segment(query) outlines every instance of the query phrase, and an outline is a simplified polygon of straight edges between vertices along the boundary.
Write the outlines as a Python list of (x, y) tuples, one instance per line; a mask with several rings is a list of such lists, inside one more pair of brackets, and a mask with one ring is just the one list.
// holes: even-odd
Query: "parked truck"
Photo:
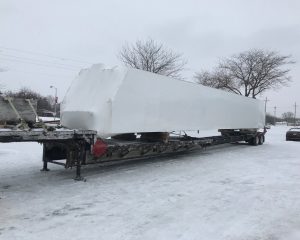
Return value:
[[(4, 115), (0, 112), (0, 142), (36, 141), (43, 143), (43, 171), (48, 171), (48, 163), (58, 164), (67, 168), (76, 167), (76, 180), (82, 180), (81, 173), (81, 165), (135, 159), (158, 157), (173, 154), (185, 153), (221, 144), (237, 142), (245, 142), (256, 146), (264, 143), (266, 131), (264, 127), (265, 114), (263, 103), (258, 100), (245, 97), (193, 83), (178, 80), (140, 70), (116, 67), (112, 68), (106, 68), (102, 65), (93, 65), (92, 67), (81, 71), (71, 85), (61, 105), (61, 122), (56, 126), (42, 122), (38, 122), (22, 129), (14, 127), (7, 128), (4, 121)], [(29, 106), (37, 120), (36, 112), (30, 100), (17, 100), (22, 103), (14, 105), (13, 101), (3, 97), (0, 104), (5, 105), (6, 109), (11, 108), (14, 115), (15, 126), (22, 122), (26, 122), (18, 108), (24, 108), (24, 104)], [(208, 129), (219, 129), (220, 135), (216, 136), (200, 137), (189, 136), (186, 132), (206, 130)]]

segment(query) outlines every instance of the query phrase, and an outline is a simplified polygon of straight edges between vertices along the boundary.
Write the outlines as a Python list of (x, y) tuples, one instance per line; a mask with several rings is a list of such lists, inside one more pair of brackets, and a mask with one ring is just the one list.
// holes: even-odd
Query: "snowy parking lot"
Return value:
[(83, 175), (87, 178), (87, 182), (76, 182), (72, 180), (75, 170), (49, 165), (51, 172), (40, 172), (42, 153), (42, 146), (36, 143), (20, 143), (0, 144), (0, 239), (44, 240), (51, 239), (90, 239), (127, 240), (136, 239), (151, 240), (155, 239), (216, 240), (273, 240), (300, 239), (300, 142), (285, 142), (285, 133), (288, 128), (284, 126), (277, 126), (268, 131), (265, 144), (261, 146), (251, 146), (244, 144), (229, 144), (182, 156), (130, 162), (108, 166), (88, 166), (83, 168)]

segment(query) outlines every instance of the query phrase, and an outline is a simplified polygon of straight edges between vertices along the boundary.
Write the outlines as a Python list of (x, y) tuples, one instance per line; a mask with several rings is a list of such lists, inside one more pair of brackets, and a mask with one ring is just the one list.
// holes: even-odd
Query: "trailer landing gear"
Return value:
[(86, 179), (85, 178), (81, 176), (81, 164), (80, 164), (76, 166), (76, 175), (74, 179), (76, 181), (81, 181), (86, 182)]
[(47, 162), (44, 161), (43, 164), (43, 168), (39, 170), (42, 172), (47, 172), (51, 170), (47, 168)]
[[(86, 181), (86, 179), (81, 176), (81, 165), (85, 163), (85, 147), (86, 142), (82, 140), (70, 140), (68, 141), (62, 141), (56, 144), (50, 143), (43, 143), (43, 167), (41, 171), (45, 172), (49, 171), (48, 167), (48, 163), (51, 163), (64, 166), (65, 168), (69, 168), (76, 167), (76, 174), (74, 180), (77, 181)], [(65, 164), (59, 161), (59, 160), (63, 158), (67, 160)]]
[(43, 168), (39, 171), (43, 172), (47, 172), (51, 170), (48, 169), (48, 162), (46, 156), (46, 150), (45, 152), (46, 148), (44, 143), (43, 146)]
[(74, 179), (76, 181), (81, 181), (86, 182), (86, 179), (85, 178), (81, 176), (81, 165), (84, 158), (84, 149), (82, 145), (80, 146), (79, 147), (79, 152), (77, 152), (76, 156), (75, 154), (76, 158), (75, 162), (76, 166), (76, 175)]

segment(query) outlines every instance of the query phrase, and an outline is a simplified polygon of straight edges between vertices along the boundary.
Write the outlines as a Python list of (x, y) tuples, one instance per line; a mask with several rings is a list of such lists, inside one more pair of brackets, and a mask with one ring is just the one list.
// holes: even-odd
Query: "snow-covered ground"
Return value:
[(273, 240), (300, 239), (300, 142), (285, 142), (285, 133), (287, 127), (279, 126), (269, 130), (264, 146), (229, 145), (183, 156), (119, 164), (111, 166), (88, 166), (83, 169), (83, 175), (87, 178), (87, 182), (76, 182), (72, 180), (74, 170), (66, 170), (58, 166), (49, 165), (51, 172), (40, 172), (42, 152), (41, 145), (33, 143), (0, 144), (0, 239), (44, 240), (53, 239), (92, 239), (123, 240), (136, 239), (151, 240), (155, 239), (218, 240)]

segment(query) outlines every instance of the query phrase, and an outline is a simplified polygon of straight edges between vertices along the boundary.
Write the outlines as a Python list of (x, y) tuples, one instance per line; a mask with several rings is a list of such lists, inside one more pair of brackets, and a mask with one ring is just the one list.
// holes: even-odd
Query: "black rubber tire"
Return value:
[(256, 137), (253, 137), (251, 141), (251, 145), (256, 146), (259, 144), (259, 136), (254, 136)]
[(264, 142), (264, 137), (265, 136), (261, 135), (259, 137), (259, 143), (257, 144), (262, 145)]

